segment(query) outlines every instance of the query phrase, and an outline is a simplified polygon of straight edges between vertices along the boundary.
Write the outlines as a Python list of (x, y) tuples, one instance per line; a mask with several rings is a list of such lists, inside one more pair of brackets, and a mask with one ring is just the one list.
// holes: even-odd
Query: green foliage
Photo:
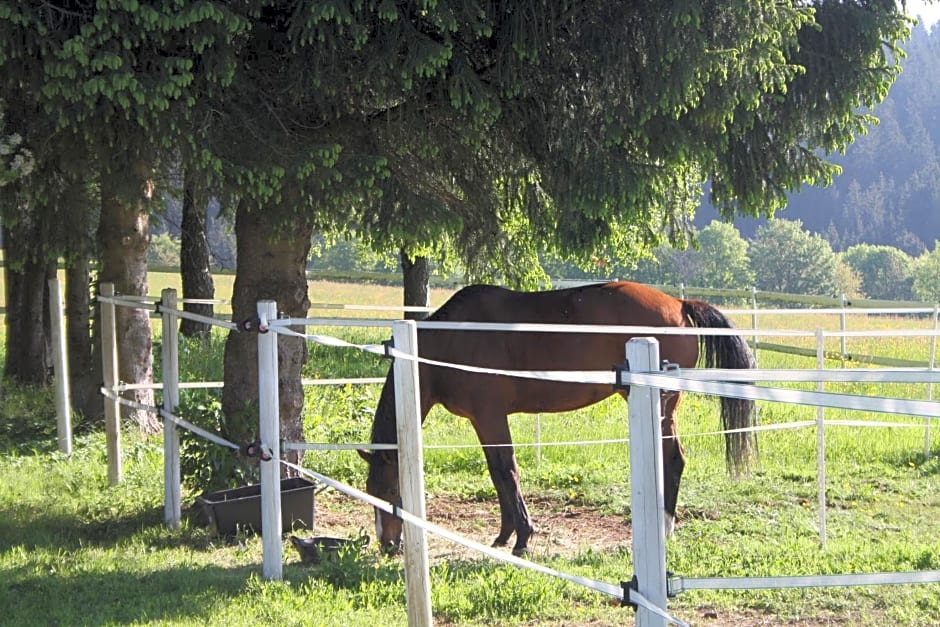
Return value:
[(338, 271), (393, 271), (399, 268), (399, 261), (396, 255), (390, 253), (380, 254), (375, 252), (359, 238), (347, 237), (332, 239), (319, 235), (314, 238), (308, 269), (315, 271), (321, 270)]
[[(18, 33), (16, 40), (5, 38), (0, 58), (4, 62), (30, 60), (32, 72), (43, 81), (22, 91), (37, 102), (58, 128), (81, 134), (93, 145), (114, 143), (126, 145), (128, 134), (149, 130), (152, 142), (172, 149), (174, 139), (187, 132), (186, 123), (194, 104), (191, 89), (228, 84), (234, 68), (222, 53), (234, 37), (247, 31), (248, 22), (220, 3), (173, 4), (158, 5), (130, 3), (103, 3), (92, 12), (51, 9), (47, 12), (22, 3), (5, 3), (0, 24), (5, 35)], [(196, 64), (197, 58), (211, 50), (216, 53), (209, 64)], [(4, 78), (9, 82), (14, 74), (7, 68)]]
[(698, 268), (692, 265), (695, 261), (693, 257), (695, 251), (676, 249), (666, 244), (653, 249), (651, 258), (640, 260), (635, 271), (625, 275), (633, 280), (654, 285), (693, 285), (697, 276), (699, 276)]
[(635, 273), (626, 274), (644, 282), (663, 285), (682, 285), (712, 288), (741, 289), (754, 286), (754, 276), (748, 255), (748, 244), (732, 224), (713, 221), (697, 234), (697, 246), (680, 251), (665, 245), (653, 250), (653, 259), (641, 261)]
[[(784, 285), (801, 290), (812, 286), (816, 291), (805, 294), (861, 296), (862, 279), (856, 269), (846, 263), (841, 255), (834, 255), (824, 240), (804, 230), (799, 222), (783, 224), (779, 220), (770, 223), (761, 233), (765, 240), (751, 244), (744, 239), (732, 224), (713, 221), (696, 235), (697, 245), (683, 250), (665, 246), (656, 247), (650, 258), (640, 260), (635, 269), (613, 260), (604, 260), (603, 272), (584, 272), (556, 262), (548, 255), (546, 266), (555, 272), (554, 277), (597, 279), (614, 277), (625, 278), (651, 284), (677, 287), (681, 285), (694, 288), (745, 289), (761, 285), (755, 275), (759, 272), (772, 274), (765, 281), (763, 289), (770, 291), (785, 291)], [(887, 247), (880, 247), (886, 256), (897, 259), (902, 267), (906, 256), (903, 252)], [(779, 263), (785, 274), (776, 275)], [(899, 299), (910, 297), (894, 296)]]
[[(210, 492), (258, 482), (258, 468), (237, 455), (233, 450), (213, 443), (185, 429), (180, 429), (180, 458), (182, 479), (185, 486), (194, 492)], [(179, 364), (181, 381), (221, 381), (223, 377), (223, 358), (224, 334), (216, 330), (208, 339), (179, 337)], [(222, 411), (220, 391), (211, 389), (184, 389), (180, 389), (181, 399), (175, 414), (208, 432), (224, 437), (228, 435), (227, 425), (230, 419)], [(155, 364), (162, 365), (161, 359), (155, 359)], [(253, 417), (257, 424), (257, 411)], [(156, 377), (162, 376), (158, 370)]]
[[(183, 483), (189, 489), (196, 492), (211, 492), (259, 482), (260, 477), (258, 467), (248, 465), (232, 449), (221, 446), (183, 428), (180, 432), (180, 466)], [(227, 418), (222, 411), (221, 399), (215, 394), (203, 392), (181, 400), (177, 413), (182, 418), (211, 433), (223, 435), (226, 431)]]
[(344, 384), (325, 386), (316, 390), (306, 408), (305, 415), (305, 435), (312, 436), (312, 441), (327, 442), (360, 441), (369, 437), (377, 398), (376, 387), (363, 385)]
[(607, 269), (612, 265), (607, 258), (594, 258), (590, 264), (582, 264), (569, 259), (564, 259), (553, 252), (544, 252), (539, 255), (539, 263), (546, 275), (555, 279), (574, 279), (595, 280), (605, 278), (612, 278), (615, 268)]
[(428, 2), (415, 12), (391, 2), (233, 3), (211, 0), (195, 3), (103, 2), (93, 10), (60, 3), (0, 2), (0, 84), (17, 106), (14, 130), (48, 139), (49, 152), (36, 158), (61, 162), (75, 171), (133, 165), (140, 170), (127, 177), (125, 193), (140, 192), (140, 178), (179, 158), (218, 191), (238, 198), (287, 230), (303, 224), (331, 234), (355, 231), (376, 250), (434, 251), (436, 257), (459, 256), (469, 277), (530, 286), (543, 279), (536, 260), (549, 250), (580, 263), (619, 256), (628, 268), (653, 246), (684, 243), (704, 179), (710, 179), (713, 199), (726, 214), (772, 214), (790, 189), (830, 180), (835, 169), (823, 155), (844, 148), (870, 119), (866, 111), (883, 98), (899, 69), (897, 45), (908, 33), (902, 14), (880, 2), (730, 2), (624, 6), (608, 1), (576, 6), (519, 0), (505, 6)]
[(715, 288), (743, 288), (753, 285), (754, 273), (751, 268), (748, 253), (748, 244), (733, 225), (726, 223), (713, 221), (698, 234), (698, 251), (701, 261), (700, 280), (692, 284)]
[(751, 265), (758, 289), (769, 291), (813, 295), (836, 295), (835, 271), (838, 261), (828, 242), (820, 236), (803, 230), (801, 222), (775, 219), (760, 227), (750, 249)]
[(786, 213), (792, 219), (801, 219), (808, 230), (824, 234), (835, 249), (843, 251), (853, 245), (864, 243), (897, 247), (913, 257), (922, 254), (940, 234), (940, 161), (936, 147), (940, 144), (940, 123), (937, 94), (940, 89), (940, 75), (934, 70), (940, 60), (940, 29), (928, 29), (922, 24), (913, 28), (911, 38), (904, 45), (903, 71), (898, 77), (884, 101), (873, 111), (879, 122), (868, 127), (846, 151), (844, 155), (834, 154), (832, 159), (843, 171), (828, 188), (807, 187), (790, 196)]
[(147, 259), (148, 264), (152, 266), (167, 267), (179, 266), (180, 260), (180, 242), (168, 233), (162, 233), (152, 237), (148, 248)]
[(868, 298), (892, 300), (910, 300), (912, 296), (911, 288), (913, 260), (905, 253), (897, 248), (881, 245), (859, 244), (848, 248), (842, 255), (842, 259), (861, 277), (861, 289)]
[[(90, 258), (101, 205), (100, 191), (104, 191), (110, 209), (128, 206), (153, 209), (144, 191), (162, 187), (168, 177), (168, 164), (183, 158), (209, 168), (212, 154), (192, 147), (206, 121), (207, 109), (203, 107), (218, 89), (230, 83), (235, 65), (233, 39), (246, 34), (249, 22), (224, 2), (193, 2), (145, 3), (132, 0), (117, 2), (0, 2), (0, 93), (4, 93), (8, 125), (30, 149), (36, 164), (36, 175), (14, 187), (2, 209), (4, 224), (11, 224), (11, 203), (30, 221), (48, 226), (28, 244), (40, 260)], [(102, 254), (102, 272), (110, 279), (122, 278), (121, 263), (113, 264)], [(105, 245), (116, 243), (107, 237), (113, 225), (105, 224), (99, 232)]]
[(940, 303), (940, 241), (936, 241), (933, 250), (924, 253), (915, 260), (912, 270), (913, 278), (912, 290), (919, 300), (926, 302)]
[(849, 298), (855, 298), (864, 297), (861, 287), (862, 280), (858, 273), (843, 260), (842, 255), (837, 255), (837, 260), (834, 277), (837, 293), (844, 295)]
[(31, 173), (35, 165), (32, 152), (23, 145), (23, 138), (19, 133), (5, 134), (4, 109), (4, 103), (0, 99), (0, 187)]

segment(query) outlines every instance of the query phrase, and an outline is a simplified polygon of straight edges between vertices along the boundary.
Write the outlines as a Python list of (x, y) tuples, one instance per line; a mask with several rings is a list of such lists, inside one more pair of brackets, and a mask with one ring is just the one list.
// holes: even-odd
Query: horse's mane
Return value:
[(463, 321), (467, 319), (460, 314), (468, 305), (479, 306), (480, 300), (485, 294), (501, 291), (505, 291), (505, 289), (497, 286), (481, 284), (475, 284), (464, 287), (454, 294), (438, 309), (428, 316), (427, 321), (446, 321), (455, 319)]

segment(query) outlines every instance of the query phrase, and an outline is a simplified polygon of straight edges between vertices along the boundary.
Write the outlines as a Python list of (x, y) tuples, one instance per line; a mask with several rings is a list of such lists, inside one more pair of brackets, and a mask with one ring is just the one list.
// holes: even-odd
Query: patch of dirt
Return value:
[[(536, 496), (526, 500), (537, 531), (529, 540), (530, 556), (536, 561), (549, 556), (574, 556), (590, 549), (597, 552), (632, 551), (632, 528), (626, 516), (603, 512), (588, 506), (564, 503), (556, 499)], [(432, 495), (427, 500), (428, 519), (432, 522), (488, 546), (499, 531), (499, 508), (496, 499), (481, 500)], [(860, 617), (824, 615), (794, 619), (786, 619), (752, 610), (719, 608), (704, 604), (691, 611), (685, 610), (679, 614), (693, 626), (716, 627), (839, 627), (858, 624)], [(330, 490), (316, 496), (315, 534), (354, 538), (364, 531), (374, 542), (374, 518), (373, 509)], [(429, 533), (428, 538), (429, 554), (432, 564), (444, 560), (477, 559), (477, 553)], [(529, 625), (548, 626), (573, 625), (569, 622), (533, 621)], [(600, 620), (578, 624), (587, 627), (607, 627), (608, 623)], [(711, 512), (682, 512), (681, 516), (713, 517)], [(873, 616), (866, 616), (867, 624), (880, 624)], [(511, 545), (503, 550), (509, 553)]]
[[(526, 500), (537, 531), (527, 543), (531, 554), (537, 558), (541, 555), (556, 556), (572, 556), (589, 549), (606, 552), (622, 548), (629, 551), (632, 543), (632, 529), (627, 517), (602, 513), (591, 507), (569, 504), (560, 504), (557, 499), (535, 497)], [(442, 496), (430, 496), (427, 501), (428, 520), (449, 530), (489, 546), (498, 534), (500, 523), (499, 507), (496, 499), (479, 500)], [(360, 506), (348, 507), (349, 499), (326, 492), (317, 496), (315, 525), (317, 534), (345, 537), (356, 535), (362, 530), (374, 537), (374, 515), (371, 507)], [(439, 559), (465, 558), (474, 555), (472, 551), (449, 541), (428, 535), (429, 553), (432, 560)], [(510, 551), (514, 536), (506, 550)]]

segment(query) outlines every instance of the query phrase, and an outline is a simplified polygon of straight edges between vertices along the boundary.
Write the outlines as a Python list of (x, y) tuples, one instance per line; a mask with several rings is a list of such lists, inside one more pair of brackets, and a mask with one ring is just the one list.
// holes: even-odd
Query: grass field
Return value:
[[(246, 534), (230, 540), (214, 538), (190, 516), (178, 532), (165, 529), (162, 520), (162, 443), (126, 433), (124, 484), (107, 485), (103, 435), (93, 427), (80, 427), (73, 456), (66, 458), (55, 451), (52, 393), (21, 390), (5, 385), (0, 410), (0, 624), (160, 624), (397, 625), (406, 624), (401, 561), (370, 550), (342, 555), (338, 562), (306, 567), (285, 543), (285, 581), (260, 580), (261, 539)], [(667, 546), (669, 571), (691, 577), (940, 570), (940, 435), (935, 436), (930, 458), (925, 457), (923, 419), (828, 410), (828, 418), (894, 422), (912, 427), (827, 427), (828, 542), (819, 547), (816, 505), (816, 430), (776, 430), (760, 434), (760, 465), (750, 477), (735, 481), (727, 476), (718, 428), (716, 401), (693, 394), (685, 399), (679, 417), (688, 459), (680, 497), (678, 530)], [(564, 444), (627, 438), (625, 405), (614, 399), (574, 413), (514, 417), (512, 424), (526, 495), (540, 531), (532, 541), (533, 560), (564, 571), (615, 584), (632, 576), (630, 545), (630, 490), (626, 443)], [(432, 599), (436, 623), (447, 625), (617, 625), (632, 622), (632, 610), (612, 606), (607, 598), (573, 585), (481, 559), (432, 539)], [(669, 602), (674, 614), (697, 625), (935, 625), (940, 623), (940, 584), (871, 588), (685, 592)], [(436, 408), (425, 425), (425, 451), (429, 514), (436, 522), (487, 543), (497, 532), (498, 510), (481, 451), (467, 422)], [(309, 388), (304, 413), (308, 441), (366, 442), (378, 385)], [(361, 352), (313, 345), (305, 376), (381, 376), (389, 366), (383, 359)], [(317, 533), (354, 535), (371, 526), (371, 510), (328, 490), (317, 496)], [(311, 283), (310, 301), (398, 305), (401, 291), (388, 287)], [(929, 338), (849, 338), (848, 351), (923, 359), (930, 353)], [(354, 452), (308, 453), (304, 465), (361, 488), (365, 467)], [(214, 341), (211, 348), (192, 346), (181, 352), (184, 373), (193, 378), (218, 378), (222, 342)], [(839, 329), (837, 316), (766, 316), (759, 321), (763, 329)], [(925, 385), (831, 384), (827, 389), (867, 395), (926, 398)], [(814, 420), (816, 409), (765, 403), (760, 406), (761, 424)], [(849, 329), (931, 328), (930, 319), (851, 317)], [(812, 359), (761, 351), (761, 367), (814, 368)], [(316, 328), (361, 344), (385, 339), (383, 330)], [(151, 294), (173, 284), (159, 275), (151, 281)], [(218, 279), (217, 296), (227, 299), (231, 288)], [(432, 295), (434, 305), (444, 302), (446, 291)], [(813, 337), (798, 340), (813, 347)]]

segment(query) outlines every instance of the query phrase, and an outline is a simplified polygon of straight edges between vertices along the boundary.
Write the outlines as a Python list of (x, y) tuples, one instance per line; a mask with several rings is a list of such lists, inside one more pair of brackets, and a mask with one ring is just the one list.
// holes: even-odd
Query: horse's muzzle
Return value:
[(385, 553), (391, 555), (396, 554), (401, 551), (402, 539), (402, 522), (400, 518), (376, 508), (375, 510), (375, 525), (376, 535), (379, 545)]
[(399, 542), (390, 541), (381, 544), (381, 550), (384, 555), (389, 556), (394, 556), (398, 555), (402, 553), (402, 544), (399, 540)]

